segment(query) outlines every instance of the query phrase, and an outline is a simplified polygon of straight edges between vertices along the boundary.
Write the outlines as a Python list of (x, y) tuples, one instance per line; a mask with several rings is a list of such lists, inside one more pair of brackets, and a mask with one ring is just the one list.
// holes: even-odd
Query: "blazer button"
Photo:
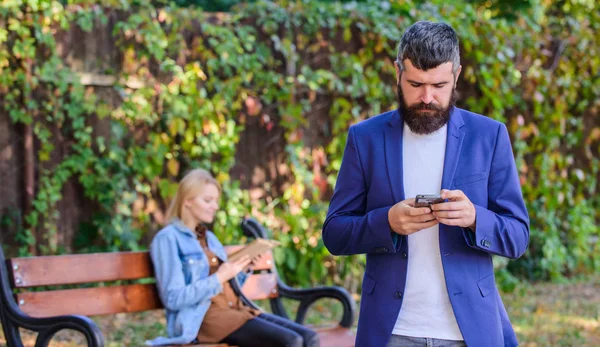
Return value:
[(402, 258), (406, 259), (407, 257), (407, 253), (405, 252), (402, 253)]
[(402, 293), (398, 291), (396, 291), (394, 295), (394, 296), (396, 299), (400, 299), (402, 297)]

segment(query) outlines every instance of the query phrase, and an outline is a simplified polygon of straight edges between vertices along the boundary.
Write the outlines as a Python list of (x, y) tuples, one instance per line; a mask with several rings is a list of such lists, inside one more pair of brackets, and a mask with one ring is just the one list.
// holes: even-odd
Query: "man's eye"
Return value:
[(434, 88), (440, 89), (444, 87), (446, 85), (444, 84), (437, 84), (433, 86), (436, 87)]
[(416, 88), (421, 87), (421, 84), (419, 84), (411, 83), (411, 86)]

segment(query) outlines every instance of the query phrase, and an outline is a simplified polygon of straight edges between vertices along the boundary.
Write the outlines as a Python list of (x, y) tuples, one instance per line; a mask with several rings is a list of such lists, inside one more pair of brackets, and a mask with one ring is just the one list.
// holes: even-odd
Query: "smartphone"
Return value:
[(428, 207), (433, 204), (441, 203), (445, 201), (439, 194), (420, 194), (416, 196), (415, 201), (414, 207)]

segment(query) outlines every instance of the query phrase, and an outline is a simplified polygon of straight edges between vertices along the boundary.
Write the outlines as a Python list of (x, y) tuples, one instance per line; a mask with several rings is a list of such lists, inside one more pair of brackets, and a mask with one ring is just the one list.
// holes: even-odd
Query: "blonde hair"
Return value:
[(217, 180), (207, 171), (203, 169), (194, 169), (187, 173), (180, 182), (175, 196), (171, 202), (166, 215), (167, 221), (171, 221), (176, 218), (181, 219), (182, 217), (182, 208), (185, 201), (198, 195), (203, 190), (206, 185), (211, 184), (215, 185), (221, 194), (221, 187)]

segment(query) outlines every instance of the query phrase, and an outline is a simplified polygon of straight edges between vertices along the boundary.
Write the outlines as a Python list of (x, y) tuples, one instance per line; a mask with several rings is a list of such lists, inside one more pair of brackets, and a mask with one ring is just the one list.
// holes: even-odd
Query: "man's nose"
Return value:
[(433, 93), (432, 89), (428, 86), (425, 86), (421, 95), (421, 101), (425, 104), (430, 104), (433, 100)]

